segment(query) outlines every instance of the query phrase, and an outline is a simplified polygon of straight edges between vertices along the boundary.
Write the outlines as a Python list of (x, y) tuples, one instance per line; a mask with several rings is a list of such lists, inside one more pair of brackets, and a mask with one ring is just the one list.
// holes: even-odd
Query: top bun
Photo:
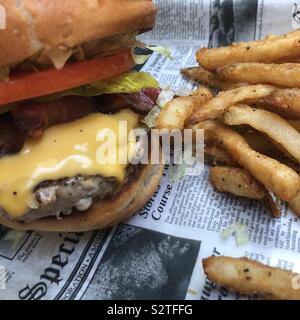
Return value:
[(41, 50), (61, 47), (71, 48), (79, 44), (93, 40), (100, 39), (123, 33), (148, 30), (153, 27), (157, 10), (152, 1), (146, 0), (25, 0), (19, 1), (5, 0), (1, 0), (1, 4), (6, 10), (6, 30), (0, 30), (0, 67), (19, 63)]

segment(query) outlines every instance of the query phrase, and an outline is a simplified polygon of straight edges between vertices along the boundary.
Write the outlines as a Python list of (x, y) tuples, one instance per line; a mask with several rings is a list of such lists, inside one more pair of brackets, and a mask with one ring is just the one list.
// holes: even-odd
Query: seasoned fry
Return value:
[(300, 56), (300, 32), (298, 29), (297, 31), (281, 36), (268, 37), (262, 40), (253, 42), (234, 43), (230, 46), (213, 49), (200, 49), (197, 54), (197, 61), (205, 68), (211, 70), (215, 70), (220, 67), (224, 66), (228, 64), (243, 62), (258, 62), (271, 63), (279, 60), (284, 61), (289, 61), (294, 58)]
[(236, 63), (238, 64), (233, 64), (217, 69), (217, 72), (220, 77), (228, 81), (239, 82), (246, 82), (252, 84), (270, 84), (275, 85), (281, 87), (296, 88), (300, 88), (300, 64), (287, 63), (285, 64), (274, 64), (252, 63)]
[(297, 173), (285, 165), (273, 159), (259, 153), (251, 149), (243, 137), (231, 129), (224, 126), (216, 121), (211, 120), (200, 123), (193, 128), (201, 128), (205, 130), (205, 139), (213, 140), (221, 145), (228, 152), (231, 157), (237, 161), (240, 165), (246, 169), (259, 181), (268, 189), (277, 195), (280, 199), (288, 201), (295, 197), (300, 188), (300, 179)]
[(273, 112), (277, 113), (285, 118), (294, 119), (300, 119), (300, 89), (277, 89), (272, 92), (269, 96), (253, 101), (252, 100), (252, 104), (257, 104), (258, 106)]
[(293, 284), (297, 282), (299, 275), (283, 269), (271, 267), (247, 258), (234, 258), (222, 256), (213, 256), (203, 260), (203, 268), (205, 273), (210, 280), (226, 287), (234, 291), (249, 295), (257, 295), (265, 299), (292, 300), (300, 300), (300, 289), (293, 288)]
[(206, 162), (212, 163), (214, 165), (221, 165), (234, 166), (238, 166), (238, 163), (232, 159), (226, 151), (219, 146), (211, 145), (206, 145), (205, 148), (205, 158)]
[(231, 167), (214, 167), (210, 169), (210, 175), (212, 183), (219, 192), (227, 192), (235, 195), (241, 197), (252, 199), (256, 199), (262, 201), (270, 210), (272, 216), (277, 217), (281, 216), (281, 211), (280, 207), (277, 202), (273, 198), (267, 189), (258, 181), (246, 170), (241, 168)]
[(289, 124), (289, 123), (279, 116), (275, 114), (265, 110), (251, 108), (243, 105), (244, 106), (236, 106), (230, 107), (224, 116), (224, 122), (228, 125), (239, 125), (244, 124), (249, 125), (257, 130), (266, 134), (272, 139), (279, 144), (291, 155), (300, 162), (300, 133)]
[(281, 151), (277, 148), (276, 147), (267, 136), (259, 132), (255, 131), (248, 131), (241, 134), (243, 137), (247, 142), (251, 148), (260, 153), (268, 156), (274, 158), (281, 158), (283, 155)]
[(300, 132), (300, 120), (291, 120), (289, 121), (288, 121), (290, 125), (294, 128), (299, 132)]
[(182, 74), (187, 77), (194, 80), (199, 81), (200, 81), (206, 85), (221, 90), (228, 90), (247, 85), (248, 84), (242, 83), (237, 83), (229, 82), (225, 81), (218, 76), (217, 74), (210, 71), (206, 70), (200, 66), (197, 67), (184, 69), (180, 70)]
[(281, 213), (281, 208), (279, 204), (278, 199), (267, 190), (266, 189), (266, 194), (263, 200), (264, 203), (270, 211), (272, 215), (272, 216), (276, 218), (281, 216), (282, 212)]
[(274, 87), (265, 85), (256, 85), (254, 86), (247, 86), (234, 89), (222, 92), (201, 107), (197, 109), (195, 113), (189, 118), (188, 124), (191, 125), (210, 119), (214, 119), (220, 116), (232, 105), (248, 99), (256, 99), (261, 98), (267, 96), (273, 92)]
[(213, 96), (212, 92), (206, 87), (201, 87), (193, 93), (193, 95), (185, 97), (179, 97), (174, 99), (164, 106), (159, 114), (156, 124), (156, 128), (161, 129), (166, 129), (170, 130), (179, 129), (183, 129), (186, 121), (193, 113), (195, 109), (200, 107), (212, 98)]
[(220, 192), (228, 192), (237, 196), (242, 197), (259, 200), (265, 198), (266, 190), (263, 185), (250, 175), (247, 170), (239, 168), (231, 167), (214, 167), (210, 169), (210, 176), (212, 183), (216, 189)]

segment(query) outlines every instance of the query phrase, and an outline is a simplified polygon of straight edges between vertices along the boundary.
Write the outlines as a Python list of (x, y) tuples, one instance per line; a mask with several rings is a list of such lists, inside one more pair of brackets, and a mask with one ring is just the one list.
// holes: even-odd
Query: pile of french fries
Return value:
[[(218, 191), (231, 193), (237, 196), (260, 200), (266, 204), (275, 218), (281, 215), (279, 200), (287, 202), (294, 213), (300, 216), (300, 48), (300, 30), (280, 36), (271, 36), (259, 41), (244, 43), (235, 43), (230, 46), (212, 49), (200, 49), (197, 54), (198, 67), (183, 69), (182, 74), (191, 79), (199, 81), (203, 84), (191, 96), (175, 98), (164, 107), (157, 118), (157, 129), (205, 129), (205, 155), (213, 166), (210, 170), (211, 181)], [(229, 286), (244, 293), (261, 293), (262, 296), (279, 297), (274, 291), (279, 290), (291, 275), (285, 274), (278, 274), (273, 283), (269, 277), (271, 287), (261, 287), (255, 277), (263, 274), (264, 268), (247, 260), (240, 260), (237, 265), (236, 260), (226, 259), (220, 264), (224, 277), (219, 279), (210, 269), (211, 261), (204, 264), (205, 271), (215, 281)], [(240, 287), (227, 281), (225, 266), (232, 270), (241, 266), (250, 270), (251, 266), (257, 269), (251, 278), (253, 281), (244, 282), (244, 273), (236, 271), (236, 278), (242, 283)], [(293, 292), (286, 296), (300, 298), (300, 292)], [(215, 91), (220, 92), (214, 96)]]

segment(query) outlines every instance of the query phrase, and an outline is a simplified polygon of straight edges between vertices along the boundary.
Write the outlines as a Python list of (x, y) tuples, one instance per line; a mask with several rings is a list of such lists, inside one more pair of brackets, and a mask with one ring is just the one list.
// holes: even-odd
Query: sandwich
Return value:
[[(140, 126), (142, 121), (155, 105), (160, 91), (157, 81), (146, 73), (133, 71), (135, 64), (132, 51), (136, 43), (136, 36), (153, 28), (157, 10), (152, 1), (144, 0), (29, 0), (19, 1), (2, 0), (1, 4), (6, 10), (6, 29), (0, 31), (0, 224), (13, 229), (68, 232), (78, 232), (108, 227), (132, 215), (150, 199), (159, 184), (163, 169), (163, 164), (131, 164), (129, 152), (136, 141), (122, 138), (120, 123), (126, 123), (126, 133)], [(116, 137), (113, 151), (109, 148), (102, 152), (108, 137), (103, 138), (107, 132)], [(116, 160), (124, 150), (128, 153), (127, 161), (110, 162), (104, 159), (108, 153)]]

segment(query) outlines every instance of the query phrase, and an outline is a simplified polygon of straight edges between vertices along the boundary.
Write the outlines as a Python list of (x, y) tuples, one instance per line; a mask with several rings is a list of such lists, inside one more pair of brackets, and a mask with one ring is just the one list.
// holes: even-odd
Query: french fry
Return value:
[(200, 49), (197, 54), (197, 60), (200, 65), (209, 70), (215, 70), (220, 67), (224, 66), (228, 64), (243, 62), (256, 62), (273, 63), (280, 60), (283, 61), (290, 61), (290, 60), (300, 56), (300, 32), (298, 29), (297, 31), (281, 36), (268, 37), (262, 40), (253, 42), (234, 43), (230, 46), (213, 49)]
[(214, 167), (210, 169), (210, 175), (212, 183), (219, 192), (227, 192), (232, 194), (236, 196), (259, 200), (265, 204), (269, 208), (271, 213), (273, 217), (278, 217), (281, 215), (281, 211), (280, 207), (270, 194), (268, 190), (258, 181), (246, 170), (241, 168), (231, 167)]
[(238, 166), (238, 163), (232, 159), (226, 151), (219, 146), (211, 145), (206, 145), (204, 150), (205, 154), (205, 158), (206, 162), (208, 162), (214, 165), (221, 165), (234, 166)]
[(281, 208), (278, 201), (278, 198), (275, 198), (274, 200), (274, 196), (268, 191), (270, 190), (265, 190), (267, 191), (265, 196), (263, 200), (263, 201), (266, 206), (270, 211), (272, 216), (276, 218), (281, 216), (282, 213)]
[(276, 113), (285, 118), (294, 119), (300, 119), (300, 89), (277, 89), (272, 92), (269, 96), (253, 101), (252, 102), (253, 107), (256, 105), (263, 108)]
[(242, 83), (237, 83), (229, 82), (225, 81), (222, 79), (216, 74), (210, 71), (206, 70), (200, 66), (197, 67), (184, 69), (181, 70), (182, 75), (193, 80), (200, 81), (204, 84), (209, 86), (210, 87), (215, 88), (221, 90), (228, 90), (247, 85), (248, 84)]
[(255, 131), (247, 131), (240, 134), (243, 136), (243, 137), (247, 142), (251, 148), (260, 153), (276, 159), (278, 158), (282, 158), (283, 156), (282, 152), (277, 148), (267, 136), (262, 133)]
[(289, 120), (289, 122), (288, 120), (289, 124), (299, 132), (300, 132), (300, 120)]
[(299, 175), (300, 173), (300, 166), (298, 162), (294, 159), (278, 144), (271, 140), (265, 135), (259, 132), (255, 131), (246, 132), (241, 134), (247, 142), (251, 148), (260, 153), (268, 156), (275, 159), (280, 162), (291, 168)]
[(169, 129), (167, 130), (183, 129), (186, 121), (196, 109), (200, 107), (208, 101), (213, 98), (212, 92), (206, 87), (202, 86), (194, 92), (191, 96), (179, 97), (174, 99), (168, 103), (162, 109), (158, 116), (156, 123), (156, 128), (159, 129)]
[(222, 115), (230, 106), (249, 99), (256, 99), (264, 97), (270, 95), (273, 91), (275, 87), (264, 85), (256, 85), (254, 86), (247, 86), (221, 92), (215, 97), (202, 106), (203, 107), (198, 108), (188, 121), (188, 125), (192, 125), (209, 119), (214, 119)]
[(213, 140), (224, 148), (232, 158), (240, 164), (240, 166), (246, 169), (269, 190), (276, 194), (280, 199), (288, 201), (295, 197), (300, 189), (300, 179), (297, 173), (287, 166), (281, 163), (276, 160), (259, 153), (250, 148), (246, 141), (242, 136), (231, 129), (213, 120), (209, 120), (198, 124), (193, 128), (201, 128), (205, 130), (205, 139)]
[(246, 82), (250, 84), (270, 84), (275, 85), (281, 87), (296, 88), (300, 88), (300, 64), (287, 63), (283, 64), (275, 64), (253, 63), (239, 63), (235, 64), (227, 65), (221, 68), (217, 69), (218, 75), (225, 80), (229, 81), (238, 82)]
[[(203, 260), (203, 268), (205, 273), (210, 280), (237, 292), (248, 295), (257, 295), (265, 299), (282, 300), (300, 300), (300, 289), (296, 282), (299, 278), (299, 274), (293, 273), (283, 269), (271, 267), (247, 258), (234, 258), (222, 256), (213, 256)], [(292, 284), (296, 284), (295, 288)]]
[(247, 106), (243, 105), (244, 106), (233, 106), (228, 109), (224, 116), (224, 122), (228, 125), (249, 125), (257, 130), (266, 134), (273, 140), (286, 150), (287, 152), (300, 162), (300, 133), (289, 124), (289, 123), (279, 116), (275, 114), (265, 110), (251, 108)]
[(239, 168), (231, 167), (214, 167), (210, 169), (210, 176), (212, 183), (216, 189), (220, 192), (227, 192), (237, 196), (252, 199), (260, 200), (264, 198), (266, 194), (266, 190), (262, 184), (255, 179), (249, 174), (247, 170)]

